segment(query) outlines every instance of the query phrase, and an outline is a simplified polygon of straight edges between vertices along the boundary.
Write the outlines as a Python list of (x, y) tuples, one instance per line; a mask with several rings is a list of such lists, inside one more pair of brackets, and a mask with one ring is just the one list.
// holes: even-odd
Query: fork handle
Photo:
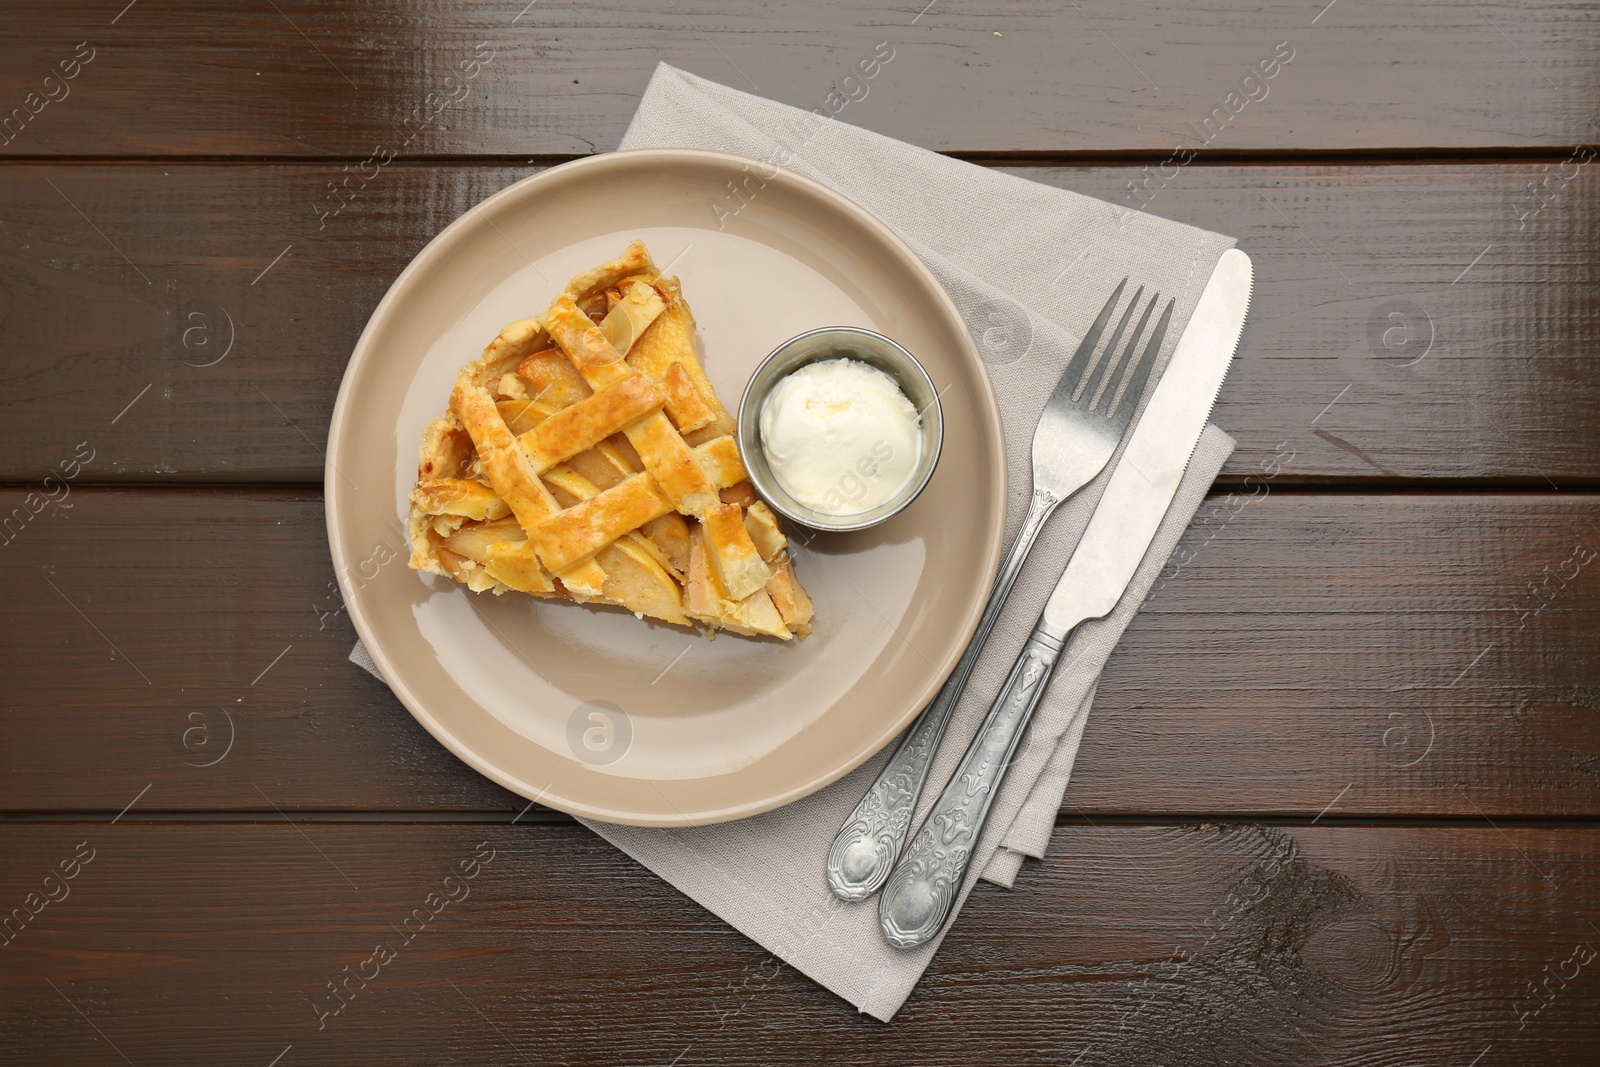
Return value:
[(1042, 619), (1030, 637), (972, 743), (880, 897), (880, 926), (886, 939), (897, 948), (912, 948), (930, 941), (943, 928), (966, 877), (993, 800), (1010, 765), (1022, 733), (1044, 693), (1067, 637), (1050, 631)]
[(863, 900), (884, 885), (902, 849), (930, 766), (972, 672), (1041, 529), (1061, 499), (1036, 486), (1026, 517), (999, 571), (979, 624), (961, 659), (933, 701), (924, 710), (864, 796), (845, 821), (829, 851), (826, 870), (829, 888), (843, 900)]

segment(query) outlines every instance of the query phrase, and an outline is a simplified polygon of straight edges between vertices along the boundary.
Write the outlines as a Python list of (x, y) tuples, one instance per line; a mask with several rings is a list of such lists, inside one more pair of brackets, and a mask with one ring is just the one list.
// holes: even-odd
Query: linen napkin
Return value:
[[(1007, 540), (1013, 537), (1031, 496), (1030, 445), (1035, 424), (1058, 377), (1117, 280), (1125, 276), (1178, 301), (1160, 360), (1167, 360), (1217, 259), (1234, 239), (938, 155), (846, 124), (837, 118), (844, 96), (819, 92), (819, 107), (809, 112), (746, 94), (663, 64), (657, 67), (619, 148), (692, 147), (733, 152), (793, 170), (835, 188), (879, 216), (919, 253), (957, 303), (983, 352), (1001, 408), (1009, 457)], [(877, 931), (877, 900), (846, 905), (828, 893), (822, 867), (834, 834), (895, 746), (891, 746), (833, 786), (784, 808), (734, 823), (683, 829), (625, 827), (582, 820), (587, 826), (779, 957), (875, 1017), (888, 1021), (908, 997), (943, 938), (909, 951), (890, 948)], [(1076, 630), (997, 799), (956, 906), (957, 913), (979, 877), (1010, 887), (1025, 856), (1044, 857), (1103, 666), (1152, 586), (1234, 446), (1228, 434), (1208, 425), (1164, 522), (1115, 611)], [(997, 692), (1083, 531), (1120, 456), (1120, 449), (1102, 475), (1061, 507), (1040, 536), (930, 770), (918, 822), (942, 788)], [(884, 67), (875, 88), (892, 94), (891, 67)], [(370, 671), (371, 663), (358, 643), (350, 658)]]

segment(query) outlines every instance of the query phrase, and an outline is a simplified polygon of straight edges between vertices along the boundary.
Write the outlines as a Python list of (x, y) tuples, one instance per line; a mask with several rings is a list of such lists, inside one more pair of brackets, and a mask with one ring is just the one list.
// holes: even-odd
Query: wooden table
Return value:
[[(4, 661), (0, 850), (0, 1062), (37, 1064), (898, 1063), (1593, 1063), (1600, 1052), (1600, 431), (1600, 190), (1596, 10), (1571, 3), (1182, 2), (812, 3), (248, 3), (16, 4), (0, 41), (0, 288)], [(890, 1028), (855, 1013), (561, 815), (524, 807), (446, 754), (379, 683), (354, 667), (322, 529), (322, 449), (337, 384), (359, 329), (399, 269), (442, 227), (489, 193), (544, 167), (615, 145), (657, 60), (810, 109), (882, 40), (895, 56), (844, 120), (983, 164), (1235, 235), (1257, 263), (1257, 306), (1215, 417), (1240, 449), (1107, 671), (1047, 863), (1029, 866), (1014, 891), (980, 887), (914, 997)], [(470, 886), (342, 1009), (318, 1023), (330, 989), (474, 851), (491, 858)], [(415, 116), (458, 85), (463, 99), (420, 127)], [(1291, 54), (1268, 83), (1243, 79), (1273, 54)]]

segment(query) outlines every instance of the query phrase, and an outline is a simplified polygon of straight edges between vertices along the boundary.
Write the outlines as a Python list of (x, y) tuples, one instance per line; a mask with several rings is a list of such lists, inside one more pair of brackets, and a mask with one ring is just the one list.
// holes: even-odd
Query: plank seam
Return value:
[[(1361, 146), (1338, 148), (1209, 149), (1185, 165), (1193, 167), (1258, 166), (1393, 165), (1558, 164), (1569, 159), (1573, 144), (1540, 146), (1471, 146), (1403, 147)], [(81, 155), (15, 154), (0, 156), (0, 166), (256, 166), (355, 165), (367, 161), (368, 153), (353, 154)], [(943, 150), (940, 155), (990, 167), (1068, 167), (1143, 166), (1161, 163), (1171, 157), (1171, 147), (1146, 149), (1046, 150)], [(487, 153), (409, 154), (386, 165), (395, 168), (435, 167), (554, 166), (604, 153), (541, 154)]]
[[(1209, 825), (1248, 825), (1294, 827), (1327, 826), (1384, 829), (1415, 827), (1463, 828), (1600, 829), (1600, 811), (1585, 815), (1540, 817), (1501, 815), (1429, 816), (1405, 814), (1326, 815), (1247, 812), (1230, 814), (1128, 813), (1093, 815), (1058, 813), (1053, 824), (1058, 827), (1201, 827)], [(576, 824), (574, 817), (548, 809), (533, 810), (520, 818), (514, 811), (447, 812), (366, 810), (338, 811), (288, 809), (295, 823), (428, 825), (535, 824)], [(283, 825), (283, 815), (270, 811), (144, 811), (121, 820), (127, 823), (170, 824), (213, 823)], [(109, 822), (113, 812), (90, 809), (54, 812), (0, 812), (0, 825), (59, 823), (72, 824)]]

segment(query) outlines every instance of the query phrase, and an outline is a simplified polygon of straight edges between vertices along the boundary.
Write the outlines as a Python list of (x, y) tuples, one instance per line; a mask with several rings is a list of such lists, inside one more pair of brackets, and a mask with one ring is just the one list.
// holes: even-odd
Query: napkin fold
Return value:
[[(880, 217), (918, 252), (955, 300), (984, 355), (999, 400), (1009, 456), (1007, 538), (1013, 537), (1031, 497), (1032, 432), (1055, 382), (1119, 278), (1177, 299), (1174, 318), (1159, 359), (1168, 359), (1220, 254), (1235, 243), (1231, 238), (953, 159), (851, 126), (831, 116), (841, 95), (819, 91), (817, 108), (809, 112), (746, 94), (661, 63), (652, 77), (619, 148), (688, 147), (729, 151), (788, 168), (837, 189)], [(734, 823), (679, 829), (628, 827), (582, 820), (587, 826), (794, 967), (879, 1019), (889, 1020), (913, 990), (944, 937), (912, 951), (892, 949), (878, 933), (876, 899), (846, 905), (827, 891), (822, 868), (831, 839), (892, 751), (893, 744), (837, 784), (781, 809)], [(1208, 425), (1157, 535), (1115, 610), (1075, 631), (999, 794), (956, 905), (957, 913), (979, 878), (1011, 887), (1026, 857), (1044, 857), (1104, 664), (1157, 578), (1234, 446), (1231, 436)], [(1094, 511), (1121, 450), (1103, 473), (1061, 507), (1040, 536), (933, 763), (917, 819), (926, 813), (975, 732)], [(892, 66), (879, 71), (878, 92), (892, 94)], [(359, 643), (350, 658), (370, 671), (371, 665)]]

